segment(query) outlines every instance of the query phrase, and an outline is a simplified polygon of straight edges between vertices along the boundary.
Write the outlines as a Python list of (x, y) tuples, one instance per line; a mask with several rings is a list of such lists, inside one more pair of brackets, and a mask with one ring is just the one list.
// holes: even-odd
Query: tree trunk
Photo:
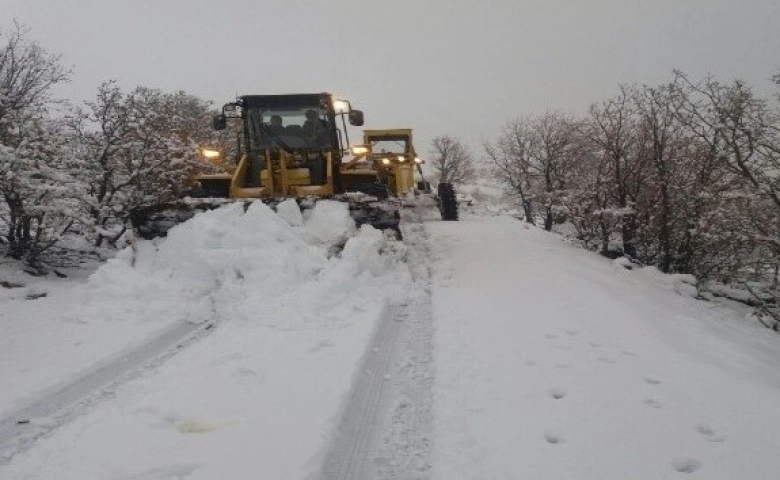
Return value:
[(552, 209), (550, 205), (548, 205), (546, 209), (546, 214), (545, 218), (544, 227), (546, 231), (551, 231), (553, 224), (553, 218)]
[(659, 231), (659, 244), (661, 255), (660, 270), (665, 273), (669, 273), (671, 269), (672, 258), (671, 253), (671, 236), (669, 223), (670, 219), (670, 205), (668, 191), (668, 187), (664, 179), (661, 185), (661, 212), (660, 219), (661, 223)]
[(636, 218), (634, 214), (624, 215), (622, 223), (621, 231), (624, 254), (633, 259), (637, 258), (637, 253), (635, 241), (636, 233)]

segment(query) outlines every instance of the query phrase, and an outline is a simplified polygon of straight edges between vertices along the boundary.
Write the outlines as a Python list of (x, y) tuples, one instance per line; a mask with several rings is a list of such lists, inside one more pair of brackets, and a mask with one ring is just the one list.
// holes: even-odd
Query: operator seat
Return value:
[(289, 125), (285, 127), (285, 132), (284, 130), (285, 135), (289, 135), (294, 136), (301, 137), (303, 133), (303, 128), (299, 125)]

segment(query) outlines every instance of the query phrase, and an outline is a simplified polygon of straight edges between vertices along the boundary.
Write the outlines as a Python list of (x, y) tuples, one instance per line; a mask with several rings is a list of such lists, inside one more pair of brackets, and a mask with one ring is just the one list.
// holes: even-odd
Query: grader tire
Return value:
[(458, 221), (458, 206), (457, 199), (454, 187), (451, 183), (440, 183), (438, 186), (438, 198), (440, 213), (441, 211), (442, 220), (447, 221)]

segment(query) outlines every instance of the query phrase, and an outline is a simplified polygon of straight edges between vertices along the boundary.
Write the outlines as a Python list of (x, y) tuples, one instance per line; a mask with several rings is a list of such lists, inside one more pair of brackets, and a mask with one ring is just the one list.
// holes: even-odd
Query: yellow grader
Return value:
[[(342, 164), (341, 175), (346, 189), (352, 191), (360, 191), (374, 195), (380, 198), (392, 197), (405, 198), (423, 193), (430, 194), (430, 185), (425, 179), (421, 166), (423, 162), (418, 156), (413, 145), (412, 129), (406, 128), (396, 129), (364, 130), (363, 144), (351, 147), (352, 159)], [(458, 220), (458, 204), (453, 186), (448, 183), (439, 183), (437, 201), (443, 220)], [(415, 180), (415, 170), (419, 175), (420, 181)]]
[(341, 173), (348, 190), (365, 191), (383, 199), (389, 196), (402, 197), (414, 192), (417, 186), (415, 179), (415, 168), (422, 175), (420, 167), (421, 161), (414, 150), (411, 129), (386, 129), (382, 130), (364, 130), (363, 144), (351, 147), (352, 159), (342, 165)]

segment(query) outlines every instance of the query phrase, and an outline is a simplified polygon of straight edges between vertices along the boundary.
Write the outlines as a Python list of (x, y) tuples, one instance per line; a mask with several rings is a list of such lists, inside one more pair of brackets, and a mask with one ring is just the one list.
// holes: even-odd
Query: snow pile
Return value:
[(317, 203), (315, 208), (306, 212), (308, 213), (305, 226), (307, 234), (314, 241), (324, 244), (337, 245), (342, 243), (354, 232), (355, 226), (344, 203), (334, 201), (324, 200)]
[(632, 270), (636, 265), (629, 259), (625, 257), (619, 257), (612, 261), (614, 266), (624, 268), (628, 270)]
[(286, 199), (277, 206), (276, 210), (277, 214), (291, 226), (296, 227), (303, 226), (303, 217), (299, 205), (295, 199)]
[(688, 274), (666, 274), (662, 272), (656, 267), (652, 266), (641, 268), (640, 274), (649, 278), (668, 289), (683, 297), (697, 298), (699, 294), (698, 287), (698, 281), (694, 275)]
[[(257, 316), (251, 312), (275, 313), (262, 308), (269, 298), (289, 294), (293, 297), (306, 293), (311, 297), (320, 287), (309, 285), (327, 277), (326, 283), (346, 287), (365, 271), (376, 277), (388, 267), (379, 252), (385, 241), (383, 234), (370, 226), (364, 226), (357, 234), (346, 204), (333, 201), (320, 201), (308, 213), (305, 220), (294, 200), (282, 203), (281, 214), (277, 214), (262, 202), (253, 202), (245, 212), (242, 204), (237, 203), (204, 213), (172, 229), (165, 240), (160, 242), (140, 242), (135, 249), (127, 249), (101, 269), (90, 279), (88, 288), (91, 295), (134, 306), (133, 311), (143, 311), (147, 317), (175, 319), (196, 322), (211, 320), (215, 311), (224, 311), (217, 305), (243, 304), (243, 316)], [(331, 253), (343, 246), (343, 254), (333, 258)]]

